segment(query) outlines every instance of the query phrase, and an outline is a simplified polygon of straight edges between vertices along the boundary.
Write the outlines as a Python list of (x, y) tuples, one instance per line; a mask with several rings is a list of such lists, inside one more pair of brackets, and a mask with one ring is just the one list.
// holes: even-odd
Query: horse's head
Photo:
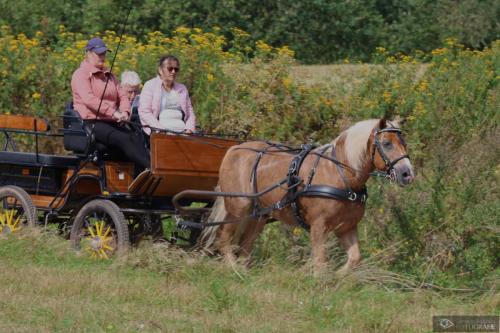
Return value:
[(411, 183), (415, 176), (411, 162), (410, 162), (406, 144), (401, 135), (401, 131), (396, 123), (387, 121), (382, 118), (374, 129), (372, 142), (373, 140), (372, 160), (376, 170), (384, 172), (391, 177), (391, 179), (396, 180), (400, 186), (405, 186)]

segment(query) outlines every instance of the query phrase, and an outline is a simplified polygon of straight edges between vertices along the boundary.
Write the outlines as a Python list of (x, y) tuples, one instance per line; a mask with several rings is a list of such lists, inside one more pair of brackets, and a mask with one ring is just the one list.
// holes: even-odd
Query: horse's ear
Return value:
[(385, 118), (381, 118), (383, 119), (380, 119), (379, 124), (379, 129), (383, 129), (386, 128), (387, 124), (387, 120)]
[(406, 119), (401, 117), (398, 114), (390, 123), (396, 128), (400, 128), (405, 123)]

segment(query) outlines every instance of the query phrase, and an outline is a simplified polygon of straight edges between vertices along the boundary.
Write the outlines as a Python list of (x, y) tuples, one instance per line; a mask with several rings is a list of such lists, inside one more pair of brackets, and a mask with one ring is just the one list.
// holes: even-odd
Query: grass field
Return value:
[(101, 262), (78, 256), (69, 247), (69, 243), (49, 232), (25, 231), (19, 234), (0, 238), (0, 311), (1, 315), (0, 332), (431, 332), (432, 315), (449, 314), (496, 314), (500, 307), (500, 296), (491, 291), (479, 294), (442, 292), (423, 289), (405, 290), (395, 277), (374, 267), (362, 268), (346, 278), (338, 279), (332, 274), (316, 279), (310, 275), (306, 265), (280, 263), (273, 260), (259, 261), (251, 268), (229, 268), (215, 258), (209, 258), (197, 253), (187, 253), (166, 244), (144, 244), (130, 253), (127, 257)]

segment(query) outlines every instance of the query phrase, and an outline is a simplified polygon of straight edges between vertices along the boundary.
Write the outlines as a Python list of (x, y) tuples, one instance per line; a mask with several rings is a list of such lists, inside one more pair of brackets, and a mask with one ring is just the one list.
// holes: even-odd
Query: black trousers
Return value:
[(146, 149), (143, 135), (139, 132), (135, 132), (129, 129), (128, 125), (123, 125), (116, 123), (101, 121), (86, 121), (88, 127), (91, 128), (94, 126), (94, 136), (97, 141), (105, 145), (112, 150), (118, 150), (124, 154), (127, 159), (133, 162), (142, 169), (150, 168), (150, 158), (149, 153)]

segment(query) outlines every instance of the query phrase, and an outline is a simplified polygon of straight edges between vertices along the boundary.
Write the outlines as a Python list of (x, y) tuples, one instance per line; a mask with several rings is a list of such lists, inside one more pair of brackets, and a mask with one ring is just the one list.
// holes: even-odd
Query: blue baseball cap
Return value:
[(106, 53), (104, 52), (109, 51), (105, 44), (104, 43), (101, 38), (95, 37), (89, 40), (86, 46), (86, 50), (89, 51), (99, 54)]

